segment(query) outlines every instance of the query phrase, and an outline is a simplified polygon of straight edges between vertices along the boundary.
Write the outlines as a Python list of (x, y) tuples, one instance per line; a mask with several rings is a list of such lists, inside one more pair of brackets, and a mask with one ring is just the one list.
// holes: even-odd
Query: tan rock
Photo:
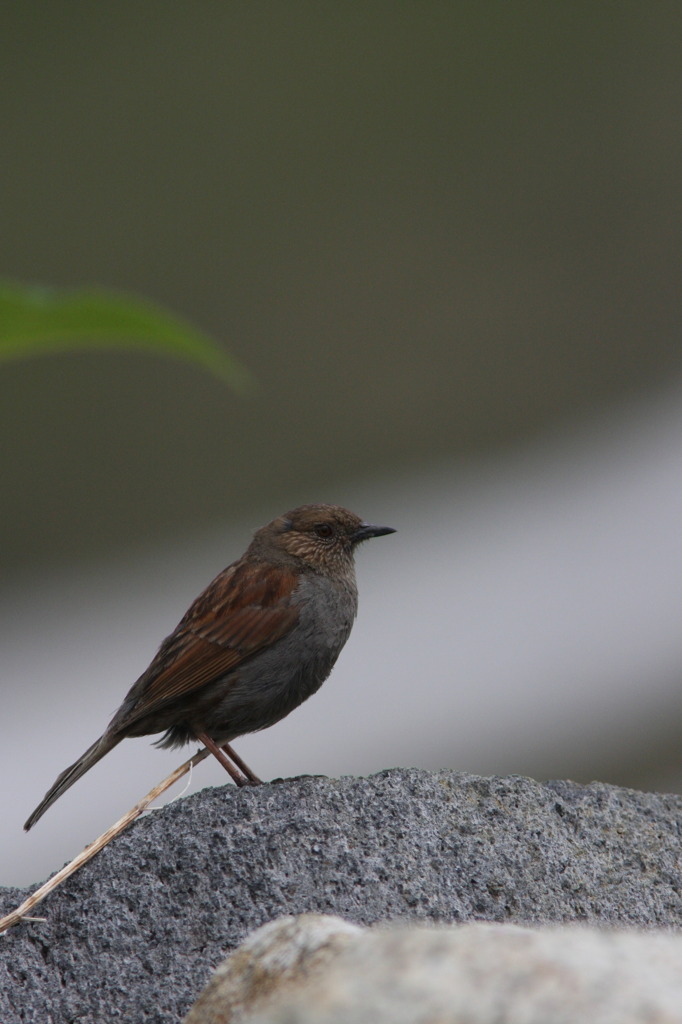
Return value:
[(184, 1024), (407, 1024), (682, 1024), (682, 936), (671, 933), (603, 930), (573, 925), (562, 927), (524, 927), (508, 924), (473, 923), (453, 926), (359, 929), (336, 918), (307, 915), (297, 918), (284, 918), (256, 931), (220, 969)]
[(283, 998), (288, 991), (302, 989), (311, 978), (321, 976), (325, 968), (350, 941), (363, 935), (362, 929), (334, 916), (309, 914), (283, 917), (256, 930), (216, 970), (209, 983), (184, 1020), (183, 1024), (235, 1024), (252, 1019), (254, 1013)]

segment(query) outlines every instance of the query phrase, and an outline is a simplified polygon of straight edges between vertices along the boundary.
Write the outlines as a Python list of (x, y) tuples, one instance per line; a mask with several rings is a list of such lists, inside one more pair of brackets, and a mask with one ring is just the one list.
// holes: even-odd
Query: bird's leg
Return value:
[(212, 753), (225, 769), (238, 787), (250, 784), (248, 778), (244, 775), (230, 762), (225, 754), (206, 733), (196, 733), (196, 739), (202, 743)]
[(234, 750), (229, 743), (222, 745), (222, 749), (227, 755), (241, 771), (251, 785), (258, 785), (263, 783)]

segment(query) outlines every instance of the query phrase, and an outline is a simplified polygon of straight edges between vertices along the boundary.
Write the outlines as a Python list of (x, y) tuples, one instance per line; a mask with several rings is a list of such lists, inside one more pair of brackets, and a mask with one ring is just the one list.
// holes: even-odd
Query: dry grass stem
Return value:
[[(17, 909), (0, 919), (0, 934), (27, 917), (30, 911), (50, 893), (94, 856), (144, 812), (150, 804), (194, 767), (208, 756), (209, 751), (204, 748), (177, 768), (155, 787), (139, 802), (69, 863), (28, 897)], [(33, 920), (45, 920), (37, 918)]]

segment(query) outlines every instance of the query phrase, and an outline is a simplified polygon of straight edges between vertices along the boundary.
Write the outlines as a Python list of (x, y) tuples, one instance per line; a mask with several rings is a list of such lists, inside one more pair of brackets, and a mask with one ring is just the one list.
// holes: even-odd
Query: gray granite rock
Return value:
[[(332, 913), (363, 924), (389, 919), (449, 921), (479, 920), (526, 922), (598, 921), (626, 925), (679, 927), (682, 923), (682, 798), (639, 793), (596, 784), (585, 787), (566, 782), (539, 783), (523, 778), (484, 779), (456, 773), (393, 769), (366, 779), (301, 778), (240, 792), (229, 786), (205, 791), (145, 817), (115, 841), (36, 910), (47, 922), (21, 924), (0, 938), (0, 1021), (5, 1024), (125, 1021), (177, 1023), (204, 986), (212, 969), (256, 927), (283, 914)], [(0, 913), (11, 910), (29, 891), (1, 890)]]

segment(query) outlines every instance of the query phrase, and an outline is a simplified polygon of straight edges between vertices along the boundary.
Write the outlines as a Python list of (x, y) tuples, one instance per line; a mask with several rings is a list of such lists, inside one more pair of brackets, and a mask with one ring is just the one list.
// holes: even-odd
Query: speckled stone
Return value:
[[(556, 922), (585, 921), (624, 925), (679, 927), (682, 923), (682, 798), (634, 792), (599, 784), (540, 783), (524, 778), (482, 778), (456, 773), (395, 769), (367, 778), (300, 778), (252, 789), (214, 788), (175, 803), (140, 820), (35, 910), (48, 921), (20, 924), (0, 938), (0, 1021), (4, 1024), (67, 1024), (120, 1020), (166, 1024), (179, 1021), (205, 985), (211, 970), (256, 927), (283, 914), (328, 913), (363, 925), (385, 920)], [(12, 910), (30, 891), (0, 889), (0, 912)]]

